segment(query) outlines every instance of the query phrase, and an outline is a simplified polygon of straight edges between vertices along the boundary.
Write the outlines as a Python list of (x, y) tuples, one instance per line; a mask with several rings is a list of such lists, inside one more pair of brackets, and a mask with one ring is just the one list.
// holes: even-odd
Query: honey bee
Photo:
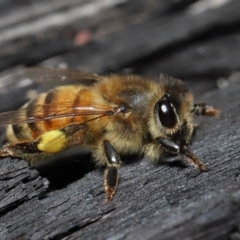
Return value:
[(149, 80), (136, 75), (117, 75), (113, 74), (104, 76), (75, 70), (43, 68), (36, 67), (27, 70), (26, 75), (38, 82), (58, 82), (58, 86), (47, 92), (41, 94), (34, 100), (27, 103), (19, 110), (7, 112), (0, 114), (0, 125), (8, 125), (6, 131), (6, 143), (0, 151), (0, 158), (6, 156), (23, 158), (31, 164), (49, 157), (57, 153), (74, 146), (82, 146), (91, 152), (97, 166), (105, 166), (104, 181), (104, 186), (107, 202), (111, 201), (118, 185), (118, 169), (121, 164), (121, 155), (143, 154), (152, 161), (156, 162), (162, 159), (164, 154), (181, 155), (191, 164), (202, 171), (206, 170), (206, 166), (190, 151), (189, 146), (194, 127), (193, 122), (193, 115), (215, 116), (219, 111), (203, 103), (193, 105), (193, 97), (187, 86), (183, 81), (161, 74), (158, 81)]

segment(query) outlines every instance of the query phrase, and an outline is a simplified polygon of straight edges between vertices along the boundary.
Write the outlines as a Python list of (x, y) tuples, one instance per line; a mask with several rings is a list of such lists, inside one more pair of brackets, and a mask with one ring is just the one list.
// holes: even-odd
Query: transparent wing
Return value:
[[(25, 152), (32, 151), (34, 146), (48, 155), (48, 153), (53, 153), (58, 152), (75, 145), (83, 145), (86, 138), (86, 135), (93, 124), (97, 124), (99, 120), (105, 116), (109, 116), (109, 117), (117, 115), (122, 112), (122, 105), (114, 107), (104, 105), (83, 103), (81, 106), (73, 106), (71, 102), (63, 102), (65, 103), (36, 105), (30, 115), (27, 107), (15, 111), (5, 112), (0, 114), (0, 125), (12, 124), (15, 125), (23, 123), (32, 123), (40, 121), (47, 121), (51, 119), (59, 119), (60, 121), (64, 118), (70, 117), (72, 119), (67, 124), (46, 131), (46, 129), (36, 129), (37, 135), (36, 140), (39, 137), (47, 136), (47, 140), (41, 140), (42, 142), (21, 142), (6, 147), (9, 149), (12, 148), (12, 152), (16, 151), (17, 148), (23, 148), (24, 150), (19, 156), (24, 156)], [(93, 122), (90, 124), (84, 124), (88, 122)], [(83, 117), (89, 115), (89, 117)]]
[(48, 67), (32, 67), (34, 68), (30, 68), (26, 69), (25, 75), (29, 78), (38, 83), (48, 83), (56, 85), (77, 84), (85, 84), (90, 85), (95, 83), (98, 81), (102, 80), (103, 77), (93, 73), (89, 73), (81, 71), (68, 69), (46, 68)]
[(0, 113), (0, 125), (16, 124), (27, 123), (32, 123), (40, 121), (44, 121), (53, 119), (70, 117), (90, 115), (94, 116), (98, 116), (113, 115), (116, 111), (118, 107), (113, 107), (95, 104), (93, 103), (89, 104), (84, 102), (81, 106), (73, 106), (71, 102), (65, 102), (61, 103), (53, 104), (34, 105), (34, 111), (29, 115), (27, 107), (12, 111)]

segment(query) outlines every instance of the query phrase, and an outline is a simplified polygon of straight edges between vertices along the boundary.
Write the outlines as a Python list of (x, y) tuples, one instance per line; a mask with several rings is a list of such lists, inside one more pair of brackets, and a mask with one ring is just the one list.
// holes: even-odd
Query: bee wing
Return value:
[(32, 67), (34, 68), (30, 68), (26, 69), (25, 74), (27, 77), (38, 83), (50, 83), (56, 85), (60, 85), (79, 84), (83, 84), (90, 85), (95, 83), (98, 81), (102, 80), (103, 77), (93, 73), (89, 73), (77, 70), (65, 69), (50, 68), (44, 67)]
[(71, 102), (64, 102), (62, 103), (52, 104), (34, 105), (34, 111), (30, 113), (28, 112), (28, 108), (21, 108), (17, 110), (13, 111), (6, 112), (0, 113), (0, 125), (7, 125), (11, 124), (15, 125), (25, 123), (32, 123), (41, 121), (45, 121), (53, 119), (61, 118), (65, 118), (69, 117), (75, 119), (72, 117), (90, 115), (97, 117), (102, 116), (111, 115), (115, 112), (115, 108), (108, 106), (101, 105), (93, 103), (89, 104), (90, 103), (84, 103), (80, 106), (73, 106)]

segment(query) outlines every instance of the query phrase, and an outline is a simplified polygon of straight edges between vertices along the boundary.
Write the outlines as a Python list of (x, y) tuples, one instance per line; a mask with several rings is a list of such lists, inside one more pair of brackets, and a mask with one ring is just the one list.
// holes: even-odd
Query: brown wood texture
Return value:
[(102, 1), (58, 0), (42, 1), (0, 0), (0, 111), (13, 110), (20, 106), (34, 94), (42, 89), (24, 76), (24, 68), (36, 65), (61, 66), (99, 73), (115, 72), (124, 73), (135, 73), (154, 78), (162, 72), (178, 77), (188, 82), (196, 97), (196, 101), (206, 102), (220, 109), (220, 115), (215, 118), (200, 118), (198, 128), (194, 136), (191, 150), (208, 166), (209, 171), (202, 173), (187, 164), (179, 157), (167, 157), (164, 162), (156, 165), (145, 159), (134, 159), (119, 169), (120, 181), (116, 195), (111, 203), (106, 204), (103, 186), (103, 169), (94, 168), (89, 155), (71, 154), (71, 151), (59, 160), (47, 165), (31, 168), (23, 159), (0, 159), (0, 239), (136, 239), (208, 239), (226, 239), (235, 240), (240, 239), (240, 166), (239, 156), (240, 128), (240, 26), (240, 0), (219, 1), (193, 0), (168, 1), (144, 0), (133, 1), (125, 0)]

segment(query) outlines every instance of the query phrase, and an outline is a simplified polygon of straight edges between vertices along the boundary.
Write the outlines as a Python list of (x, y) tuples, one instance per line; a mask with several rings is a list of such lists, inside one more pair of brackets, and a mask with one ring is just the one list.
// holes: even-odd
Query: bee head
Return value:
[(189, 140), (192, 133), (192, 115), (191, 111), (193, 104), (193, 100), (192, 95), (190, 91), (185, 83), (177, 79), (171, 77), (161, 76), (160, 87), (158, 90), (161, 94), (160, 99), (158, 94), (158, 99), (155, 94), (155, 97), (153, 109), (151, 115), (150, 132), (153, 139), (158, 137), (162, 137), (178, 142), (180, 141), (179, 138), (183, 138), (182, 133), (184, 127), (184, 139)]

